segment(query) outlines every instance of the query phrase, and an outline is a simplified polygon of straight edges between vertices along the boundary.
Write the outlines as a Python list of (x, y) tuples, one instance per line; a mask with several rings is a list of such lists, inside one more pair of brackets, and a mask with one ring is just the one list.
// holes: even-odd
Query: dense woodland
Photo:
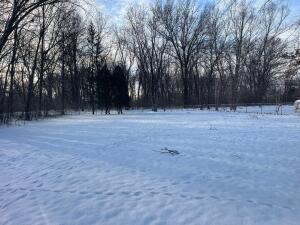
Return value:
[(193, 0), (168, 0), (154, 1), (149, 6), (135, 5), (129, 8), (121, 23), (116, 24), (107, 16), (88, 3), (74, 0), (0, 0), (0, 117), (2, 121), (17, 115), (27, 120), (31, 120), (33, 116), (44, 116), (56, 111), (63, 114), (67, 111), (100, 110), (109, 115), (111, 109), (116, 109), (121, 114), (123, 109), (131, 106), (151, 108), (198, 105), (204, 107), (218, 107), (222, 104), (229, 104), (234, 111), (239, 103), (247, 103), (288, 102), (300, 97), (300, 82), (299, 75), (300, 59), (299, 18), (294, 18), (283, 1), (267, 0), (263, 3), (244, 0), (228, 0), (213, 2), (205, 5)]

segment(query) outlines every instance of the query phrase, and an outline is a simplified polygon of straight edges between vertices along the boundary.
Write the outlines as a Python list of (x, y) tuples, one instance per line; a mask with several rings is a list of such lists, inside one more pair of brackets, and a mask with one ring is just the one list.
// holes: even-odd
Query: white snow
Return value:
[[(121, 116), (88, 115), (68, 116), (50, 120), (29, 123), (24, 126), (0, 127), (0, 225), (31, 225), (40, 224), (63, 225), (188, 225), (262, 225), (300, 225), (300, 117), (296, 115), (267, 115), (202, 111), (194, 110), (176, 110), (164, 112), (133, 111)], [(180, 155), (163, 154), (159, 152), (168, 149), (179, 151)]]
[[(240, 106), (237, 108), (237, 112), (244, 113), (250, 113), (267, 114), (286, 115), (290, 115), (295, 113), (295, 110), (293, 106), (289, 105), (264, 105), (260, 106), (247, 106), (249, 107), (244, 106)], [(220, 111), (230, 111), (230, 108), (228, 107), (224, 108), (220, 108)], [(214, 110), (214, 109), (215, 108), (211, 109)]]

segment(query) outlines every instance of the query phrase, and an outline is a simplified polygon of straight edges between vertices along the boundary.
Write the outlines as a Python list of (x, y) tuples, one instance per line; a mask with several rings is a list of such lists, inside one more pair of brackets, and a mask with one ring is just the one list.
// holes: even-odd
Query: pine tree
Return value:
[(112, 76), (106, 64), (98, 73), (97, 76), (97, 82), (96, 80), (97, 86), (97, 92), (98, 102), (98, 106), (105, 109), (105, 113), (108, 114), (110, 114), (110, 110), (112, 106), (112, 91), (113, 93), (112, 86)]
[(118, 114), (123, 114), (122, 109), (129, 106), (130, 99), (128, 93), (128, 84), (125, 73), (124, 72), (120, 66), (116, 66), (113, 73), (113, 102), (118, 111)]

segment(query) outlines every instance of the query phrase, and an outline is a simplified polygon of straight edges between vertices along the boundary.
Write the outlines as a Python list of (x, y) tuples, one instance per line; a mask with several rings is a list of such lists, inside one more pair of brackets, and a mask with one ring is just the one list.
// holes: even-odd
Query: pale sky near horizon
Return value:
[[(105, 15), (106, 15), (111, 19), (117, 23), (121, 21), (124, 14), (125, 14), (128, 7), (133, 4), (141, 4), (139, 3), (146, 4), (150, 4), (155, 1), (153, 0), (95, 0), (97, 5), (101, 8)], [(285, 1), (288, 5), (291, 11), (291, 17), (300, 17), (300, 0), (285, 0)], [(203, 3), (212, 1), (214, 0), (198, 0)], [(257, 0), (260, 1), (262, 0)]]

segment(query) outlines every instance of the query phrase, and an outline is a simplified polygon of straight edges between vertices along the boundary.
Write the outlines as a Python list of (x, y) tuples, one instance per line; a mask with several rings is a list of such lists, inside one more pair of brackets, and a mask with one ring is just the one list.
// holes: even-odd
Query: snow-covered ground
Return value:
[[(267, 114), (286, 115), (290, 115), (295, 114), (295, 110), (294, 106), (288, 105), (277, 106), (275, 105), (264, 105), (260, 106), (239, 106), (236, 111), (242, 113), (250, 113)], [(225, 111), (229, 112), (230, 110), (229, 106), (224, 108), (220, 108), (220, 111)], [(214, 110), (214, 108), (211, 109)]]
[[(165, 112), (133, 111), (121, 116), (88, 115), (68, 116), (56, 119), (34, 122), (18, 127), (0, 127), (0, 225), (31, 225), (40, 224), (63, 225), (159, 225), (250, 225), (254, 224), (277, 225), (300, 225), (300, 115), (264, 115), (239, 113), (214, 112), (194, 110), (175, 110)], [(165, 148), (179, 151), (179, 156), (159, 152)]]

